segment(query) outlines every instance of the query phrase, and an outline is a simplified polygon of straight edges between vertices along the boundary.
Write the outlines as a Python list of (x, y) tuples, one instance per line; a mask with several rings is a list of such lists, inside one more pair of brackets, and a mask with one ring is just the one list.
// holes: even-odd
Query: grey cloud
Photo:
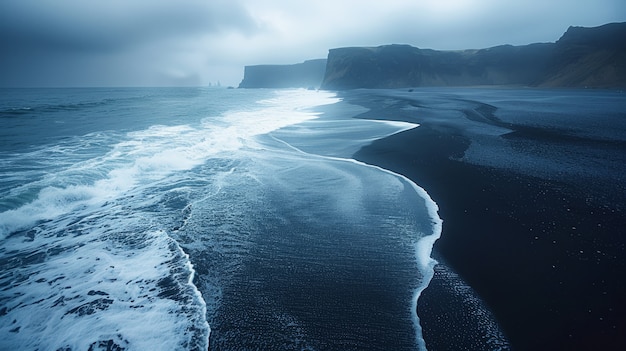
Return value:
[[(405, 8), (399, 8), (391, 13), (385, 18), (373, 23), (367, 35), (361, 35), (361, 38), (367, 38), (370, 44), (380, 45), (392, 42), (409, 44), (420, 47), (444, 50), (475, 49), (505, 44), (522, 45), (537, 42), (548, 42), (557, 40), (567, 29), (570, 25), (593, 26), (601, 25), (613, 21), (626, 21), (626, 1), (614, 0), (603, 0), (597, 1), (583, 0), (574, 4), (568, 0), (530, 0), (518, 1), (476, 0), (474, 1), (456, 1), (460, 3), (471, 4), (468, 8), (458, 11), (445, 11), (438, 16), (416, 1), (409, 11)], [(353, 36), (358, 40), (358, 33)]]
[[(238, 1), (216, 0), (109, 0), (105, 1), (73, 0), (40, 1), (32, 0), (1, 0), (0, 5), (0, 86), (79, 86), (102, 85), (175, 85), (202, 84), (198, 67), (190, 67), (187, 60), (180, 60), (181, 54), (190, 50), (201, 53), (207, 37), (217, 37), (230, 33), (239, 33), (243, 36), (251, 36), (258, 31), (257, 23), (243, 6)], [(165, 73), (172, 69), (183, 71), (177, 75)]]
[(0, 6), (0, 48), (5, 52), (20, 50), (96, 52), (119, 50), (177, 37), (185, 37), (219, 33), (230, 30), (251, 33), (255, 31), (255, 23), (243, 8), (233, 1), (203, 1), (193, 0), (171, 1), (160, 0), (148, 1), (123, 1), (115, 0), (103, 2), (72, 0), (61, 0), (45, 2), (24, 0), (3, 0)]

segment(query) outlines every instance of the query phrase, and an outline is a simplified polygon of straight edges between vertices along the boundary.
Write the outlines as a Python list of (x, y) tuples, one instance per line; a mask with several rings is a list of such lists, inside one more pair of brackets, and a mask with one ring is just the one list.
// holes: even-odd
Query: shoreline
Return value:
[[(485, 129), (509, 127), (479, 108), (467, 110), (457, 104), (463, 96), (452, 96), (458, 92), (452, 89), (438, 93), (439, 102), (430, 105), (425, 89), (408, 94), (398, 91), (363, 90), (340, 92), (345, 102), (370, 109), (354, 118), (400, 120), (421, 125), (416, 128), (375, 141), (354, 154), (355, 159), (402, 174), (426, 190), (439, 207), (439, 215), (443, 220), (443, 234), (433, 247), (433, 257), (440, 262), (429, 287), (422, 293), (418, 305), (425, 341), (430, 350), (456, 349), (470, 345), (475, 349), (492, 349), (495, 343), (507, 349), (507, 339), (513, 349), (618, 349), (626, 344), (623, 297), (626, 289), (618, 277), (624, 272), (624, 238), (614, 237), (625, 225), (622, 203), (601, 203), (609, 194), (600, 193), (594, 189), (581, 189), (576, 179), (570, 181), (533, 174), (532, 164), (522, 171), (466, 162), (463, 158), (471, 144), (504, 137), (496, 133), (468, 133), (480, 121)], [(561, 137), (558, 130), (545, 127), (531, 129), (513, 129), (512, 136), (547, 144)], [(458, 293), (460, 287), (474, 291), (478, 297), (470, 302)], [(488, 321), (483, 323), (475, 316), (476, 308), (482, 309)], [(450, 123), (460, 111), (465, 113), (466, 121)], [(576, 143), (577, 139), (566, 138), (565, 142)], [(497, 323), (489, 318), (492, 311)]]

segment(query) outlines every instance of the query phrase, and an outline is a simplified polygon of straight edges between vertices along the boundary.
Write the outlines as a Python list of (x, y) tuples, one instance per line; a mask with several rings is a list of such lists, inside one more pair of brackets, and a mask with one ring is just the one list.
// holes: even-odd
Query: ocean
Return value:
[[(442, 232), (437, 206), (424, 190), (400, 174), (352, 159), (352, 155), (370, 142), (417, 127), (414, 123), (355, 119), (351, 117), (366, 109), (345, 103), (331, 91), (195, 88), (86, 88), (82, 89), (3, 89), (0, 95), (0, 203), (0, 350), (241, 350), (258, 349), (305, 350), (405, 350), (426, 349), (416, 309), (418, 297), (433, 275), (432, 245)], [(333, 114), (321, 113), (332, 107)]]

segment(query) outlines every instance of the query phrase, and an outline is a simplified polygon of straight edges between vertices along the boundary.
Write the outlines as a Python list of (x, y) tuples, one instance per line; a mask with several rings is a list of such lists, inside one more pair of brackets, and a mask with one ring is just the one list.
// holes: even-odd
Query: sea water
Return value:
[[(415, 303), (432, 275), (431, 249), (442, 228), (436, 207), (425, 191), (403, 176), (378, 167), (353, 160), (351, 155), (367, 143), (417, 126), (413, 124), (353, 119), (359, 108), (343, 103), (331, 92), (300, 90), (255, 90), (200, 88), (118, 89), (2, 89), (0, 96), (0, 289), (0, 349), (99, 350), (305, 349), (380, 350), (424, 349)], [(333, 109), (333, 113), (320, 114), (320, 108)]]

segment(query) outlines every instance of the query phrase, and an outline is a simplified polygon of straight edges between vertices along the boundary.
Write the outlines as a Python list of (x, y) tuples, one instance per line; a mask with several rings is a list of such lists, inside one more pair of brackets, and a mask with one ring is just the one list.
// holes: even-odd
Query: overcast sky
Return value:
[(314, 58), (325, 58), (330, 48), (350, 46), (374, 46), (397, 43), (442, 50), (482, 48), (505, 44), (521, 45), (536, 42), (555, 42), (570, 25), (589, 26), (626, 21), (626, 0), (315, 0), (310, 1), (288, 0), (0, 0), (0, 86), (162, 86), (207, 85), (219, 81), (224, 85), (238, 85), (242, 78), (244, 65), (295, 63)]

